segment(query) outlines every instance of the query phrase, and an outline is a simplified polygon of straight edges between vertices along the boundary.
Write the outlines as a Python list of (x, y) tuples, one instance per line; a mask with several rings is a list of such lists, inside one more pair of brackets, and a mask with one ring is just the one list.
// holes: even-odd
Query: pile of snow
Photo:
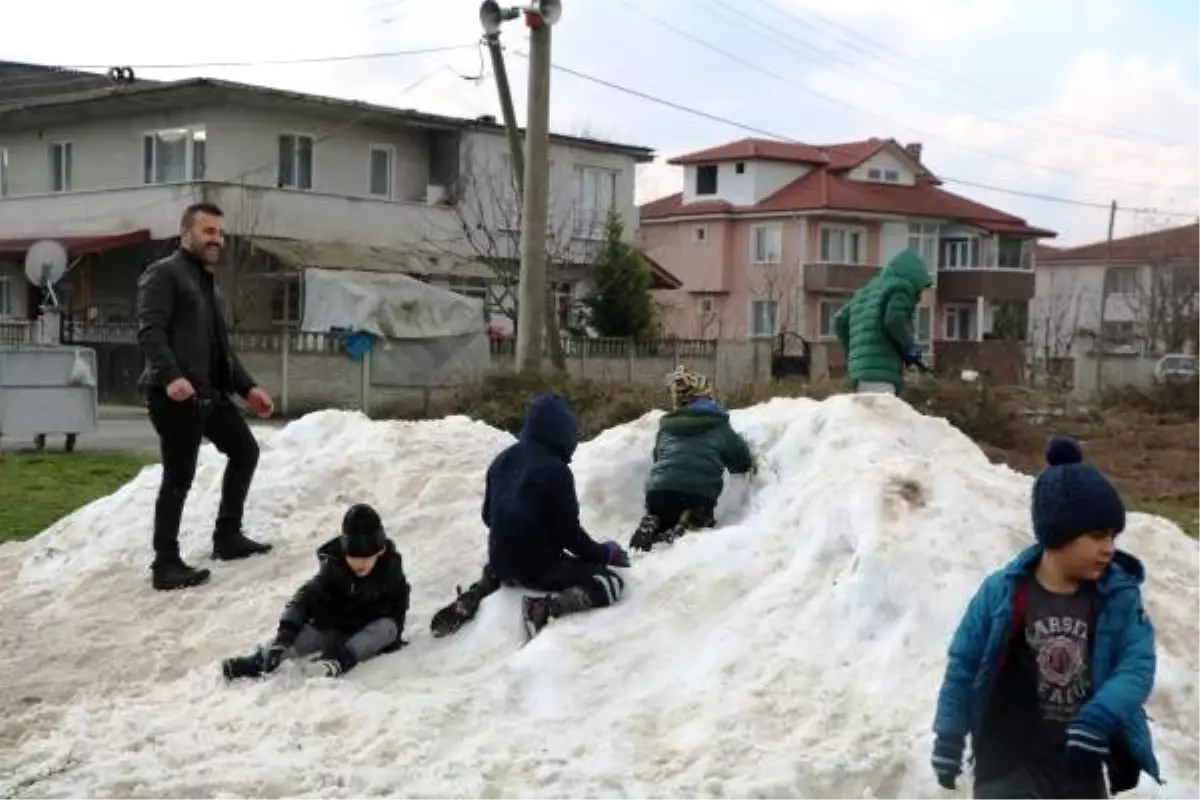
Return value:
[[(26, 791), (43, 796), (938, 796), (928, 765), (931, 720), (949, 635), (979, 581), (1028, 542), (1028, 478), (989, 462), (975, 445), (943, 421), (923, 416), (891, 397), (836, 397), (823, 402), (780, 399), (732, 416), (761, 458), (758, 477), (730, 479), (719, 513), (722, 526), (638, 559), (628, 575), (628, 599), (617, 607), (558, 621), (523, 649), (518, 593), (506, 591), (486, 601), (476, 621), (449, 640), (430, 639), (429, 616), (478, 574), (486, 540), (478, 515), (483, 469), (511, 436), (462, 417), (424, 423), (373, 422), (353, 413), (316, 413), (262, 438), (263, 456), (249, 502), (248, 529), (277, 545), (273, 555), (216, 568), (209, 587), (167, 595), (151, 592), (145, 575), (157, 466), (26, 544), (0, 548), (0, 781), (33, 781)], [(346, 505), (360, 500), (377, 505), (404, 555), (414, 589), (407, 650), (365, 664), (343, 680), (307, 679), (287, 668), (269, 681), (226, 687), (216, 663), (271, 634), (285, 598), (315, 568), (314, 548), (335, 531)], [(1134, 514), (1121, 544), (1143, 558), (1150, 575), (1145, 597), (1159, 635), (1159, 675), (1149, 710), (1168, 785), (1160, 790), (1147, 778), (1135, 796), (1197, 797), (1197, 544), (1162, 519)], [(598, 537), (626, 540), (636, 522), (658, 413), (604, 433), (579, 449), (575, 464), (586, 526)], [(206, 447), (185, 518), (185, 557), (204, 562), (224, 460)]]

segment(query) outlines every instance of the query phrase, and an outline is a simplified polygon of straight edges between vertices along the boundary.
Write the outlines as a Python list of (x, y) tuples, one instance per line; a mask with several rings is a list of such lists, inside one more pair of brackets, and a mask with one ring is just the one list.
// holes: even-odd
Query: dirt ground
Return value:
[(1049, 421), (1021, 426), (1012, 445), (1004, 448), (984, 446), (990, 457), (1033, 475), (1044, 466), (1043, 449), (1047, 437), (1054, 434), (1072, 435), (1083, 443), (1085, 458), (1106, 473), (1119, 489), (1130, 508), (1166, 516), (1197, 537), (1200, 500), (1200, 425), (1195, 421), (1124, 411), (1106, 411), (1096, 420)]

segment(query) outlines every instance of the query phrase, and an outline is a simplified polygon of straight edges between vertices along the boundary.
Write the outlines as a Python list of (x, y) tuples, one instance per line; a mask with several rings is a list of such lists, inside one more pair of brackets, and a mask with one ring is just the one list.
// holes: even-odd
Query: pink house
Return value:
[(683, 282), (680, 289), (657, 292), (664, 335), (692, 339), (760, 338), (789, 333), (806, 339), (831, 366), (842, 363), (831, 320), (844, 303), (898, 252), (910, 247), (923, 255), (935, 278), (935, 289), (927, 293), (916, 319), (918, 336), (930, 351), (948, 352), (992, 338), (999, 328), (1019, 327), (1009, 320), (1033, 297), (1035, 242), (1055, 233), (1028, 225), (1024, 220), (943, 190), (938, 179), (921, 163), (921, 145), (880, 139), (821, 146), (747, 139), (670, 159), (684, 168), (684, 191), (641, 206), (639, 237), (645, 252)]

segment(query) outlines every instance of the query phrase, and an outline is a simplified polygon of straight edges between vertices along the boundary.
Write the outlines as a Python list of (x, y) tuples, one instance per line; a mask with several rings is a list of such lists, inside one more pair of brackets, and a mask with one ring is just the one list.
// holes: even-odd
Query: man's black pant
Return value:
[(151, 422), (159, 436), (163, 475), (155, 507), (153, 546), (158, 559), (178, 558), (179, 552), (179, 531), (183, 508), (194, 478), (198, 453), (202, 441), (205, 437), (228, 459), (223, 478), (221, 498), (213, 538), (240, 533), (245, 502), (259, 457), (258, 445), (245, 420), (227, 397), (201, 399), (197, 397), (181, 402), (172, 401), (161, 387), (147, 390), (146, 402)]
[(582, 590), (589, 598), (593, 608), (607, 607), (618, 601), (623, 593), (624, 587), (623, 578), (614, 571), (603, 565), (591, 563), (572, 557), (564, 557), (561, 561), (535, 577), (517, 583), (525, 588), (543, 592), (562, 592), (575, 588)]

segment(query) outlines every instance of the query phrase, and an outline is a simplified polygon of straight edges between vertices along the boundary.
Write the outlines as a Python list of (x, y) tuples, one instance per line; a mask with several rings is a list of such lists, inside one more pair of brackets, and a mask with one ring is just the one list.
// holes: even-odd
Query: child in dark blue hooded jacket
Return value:
[(1032, 517), (1036, 542), (999, 571), (988, 577), (970, 602), (950, 644), (944, 681), (938, 698), (932, 766), (941, 786), (952, 790), (962, 767), (965, 738), (970, 736), (974, 757), (974, 797), (1107, 797), (1103, 770), (1106, 766), (1112, 794), (1135, 788), (1142, 771), (1161, 782), (1144, 708), (1154, 682), (1156, 662), (1154, 633), (1139, 592), (1146, 575), (1140, 560), (1114, 547), (1115, 536), (1125, 528), (1125, 510), (1118, 492), (1095, 467), (1082, 462), (1082, 451), (1072, 439), (1054, 438), (1047, 446), (1048, 467), (1037, 477), (1032, 494)]
[(523, 599), (523, 614), (528, 635), (532, 637), (555, 617), (610, 605), (620, 599), (625, 582), (611, 567), (629, 567), (628, 557), (616, 542), (596, 543), (580, 524), (578, 499), (570, 462), (579, 441), (579, 424), (568, 401), (555, 394), (541, 394), (530, 404), (518, 441), (499, 454), (488, 468), (481, 517), (488, 530), (488, 563), (481, 578), (453, 604), (436, 613), (430, 627), (436, 637), (452, 633), (474, 616), (482, 599), (505, 583), (551, 594)]

